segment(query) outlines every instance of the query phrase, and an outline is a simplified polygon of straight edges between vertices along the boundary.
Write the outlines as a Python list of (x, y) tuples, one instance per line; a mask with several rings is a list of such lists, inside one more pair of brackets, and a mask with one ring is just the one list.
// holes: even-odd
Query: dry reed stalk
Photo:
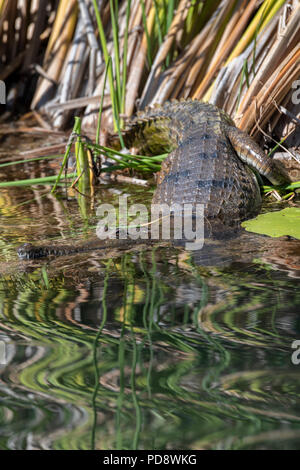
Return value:
[(33, 111), (32, 114), (37, 122), (39, 123), (42, 128), (46, 129), (51, 132), (52, 127), (51, 126), (43, 117), (39, 112), (35, 111)]
[[(300, 134), (299, 130), (300, 114), (300, 103), (293, 103), (293, 99), (292, 99), (295, 89), (292, 89), (286, 96), (282, 101), (281, 105), (278, 109), (279, 112), (275, 112), (269, 122), (269, 127), (273, 130), (273, 134), (277, 140), (281, 140), (284, 136), (286, 138), (284, 142), (285, 148), (300, 148)], [(297, 122), (295, 118), (299, 120)]]
[[(90, 50), (89, 51), (84, 33), (84, 25), (81, 17), (79, 19), (75, 32), (74, 39), (67, 55), (65, 62), (64, 73), (55, 97), (55, 104), (59, 103), (62, 104), (67, 103), (68, 101), (76, 96), (82, 84), (82, 80), (86, 67)], [(55, 128), (63, 128), (69, 119), (70, 113), (66, 112), (65, 108), (56, 109), (53, 113), (47, 105), (47, 109), (50, 116), (52, 115), (53, 124)]]
[[(28, 150), (19, 153), (20, 156), (41, 156), (48, 155), (51, 153), (63, 153), (65, 149), (66, 146), (65, 141), (64, 143), (51, 145), (46, 146)], [(64, 133), (59, 131), (52, 131), (51, 134), (56, 135), (56, 134), (60, 136), (64, 135)]]
[(40, 37), (43, 31), (46, 20), (46, 16), (47, 12), (46, 8), (47, 6), (48, 0), (40, 0), (39, 6), (32, 36), (30, 41), (29, 46), (26, 51), (26, 53), (23, 65), (24, 72), (29, 66), (37, 61), (37, 57), (40, 47)]
[[(268, 77), (276, 71), (276, 69), (284, 59), (296, 42), (296, 44), (299, 43), (300, 37), (300, 3), (295, 8), (285, 28), (281, 31), (271, 49), (262, 67), (258, 71), (255, 77), (240, 104), (238, 110), (238, 115), (244, 115), (240, 122), (242, 128), (247, 129), (251, 126), (249, 118), (250, 108), (253, 110), (253, 105), (250, 104), (253, 99), (253, 96), (256, 96), (261, 88), (267, 81)], [(249, 126), (245, 123), (249, 122)]]
[[(92, 5), (86, 3), (82, 0), (78, 0), (82, 19), (84, 27), (86, 34), (86, 39), (90, 49), (89, 72), (89, 77), (87, 87), (87, 92), (89, 96), (91, 96), (95, 87), (96, 78), (97, 72), (97, 68), (103, 64), (103, 60), (99, 50), (97, 39), (94, 30), (95, 29), (93, 24), (92, 17), (94, 12), (92, 10)], [(80, 60), (81, 54), (79, 54), (78, 60)], [(78, 81), (81, 82), (81, 77)]]
[[(271, 9), (272, 4), (272, 0), (265, 0), (257, 12), (249, 25), (246, 29), (241, 38), (236, 45), (230, 55), (227, 59), (225, 63), (225, 67), (230, 67), (234, 60), (242, 57), (245, 51), (246, 47), (251, 49), (253, 52), (255, 45), (255, 37), (261, 33), (269, 23), (272, 23), (280, 6), (282, 6), (283, 0), (277, 0)], [(203, 98), (205, 101), (209, 101), (211, 97), (215, 84), (213, 83), (206, 92)], [(272, 12), (273, 16), (270, 15), (270, 7)]]
[(265, 0), (262, 4), (260, 8), (242, 36), (238, 43), (230, 55), (227, 61), (227, 64), (234, 58), (241, 54), (245, 49), (251, 42), (255, 36), (257, 34), (263, 30), (266, 25), (267, 25), (271, 18), (275, 16), (276, 12), (283, 4), (286, 0), (278, 0), (275, 5), (276, 9), (273, 12), (272, 16), (268, 15), (262, 22), (263, 15), (268, 11), (271, 4), (273, 0)]
[[(187, 97), (191, 95), (197, 97), (196, 92), (197, 88), (206, 74), (206, 72), (211, 62), (211, 58), (225, 29), (227, 18), (233, 8), (234, 8), (235, 0), (223, 1), (212, 18), (210, 30), (206, 39), (204, 36), (204, 43), (203, 40), (196, 55), (193, 59), (194, 64), (188, 72), (186, 80), (182, 77), (176, 89), (174, 97), (178, 96), (178, 92), (184, 84), (184, 91), (183, 96)], [(199, 33), (202, 37), (203, 34)]]
[[(199, 18), (202, 30), (186, 44), (187, 36), (189, 40), (194, 26), (188, 28), (186, 20), (192, 0), (180, 0), (169, 29), (155, 57), (149, 74), (146, 67), (147, 37), (143, 31), (142, 12), (140, 0), (132, 0), (129, 22), (125, 114), (130, 116), (134, 110), (142, 82), (146, 80), (141, 96), (140, 107), (156, 102), (163, 103), (167, 98), (191, 96), (214, 102), (232, 115), (237, 112), (236, 122), (243, 128), (257, 134), (256, 119), (260, 127), (271, 121), (274, 128), (280, 116), (275, 103), (283, 103), (290, 94), (289, 88), (298, 71), (298, 59), (297, 46), (300, 40), (300, 6), (298, 0), (293, 0), (284, 5), (284, 0), (264, 0), (254, 15), (258, 0), (223, 0), (215, 11), (213, 7), (203, 15), (201, 10)], [(77, 18), (77, 0), (0, 0), (0, 55), (3, 59), (5, 67), (0, 71), (0, 80), (13, 77), (15, 72), (27, 73), (39, 59), (47, 40), (43, 63), (44, 76), (39, 79), (32, 102), (32, 107), (38, 108), (54, 94), (53, 106), (46, 110), (49, 119), (54, 127), (62, 127), (66, 125), (70, 116), (68, 109), (89, 104), (85, 112), (83, 127), (94, 127), (97, 119), (98, 99), (102, 92), (105, 68), (99, 51), (97, 33), (92, 21), (93, 13), (87, 6), (92, 4), (84, 0), (79, 0), (80, 12)], [(108, 52), (114, 64), (114, 46), (111, 29), (110, 0), (100, 1), (101, 17), (106, 36)], [(123, 65), (123, 40), (126, 22), (126, 0), (119, 1), (118, 25), (120, 42), (120, 71)], [(148, 32), (153, 31), (156, 19), (153, 0), (145, 0)], [(165, 71), (165, 61), (174, 45), (179, 56)], [(110, 124), (112, 113), (108, 99), (105, 95), (104, 122)], [(246, 63), (248, 68), (249, 89), (243, 77), (243, 68)], [(21, 93), (20, 83), (9, 88), (18, 97)], [(181, 54), (178, 38), (186, 45)], [(274, 35), (275, 28), (280, 23), (279, 36)], [(75, 98), (84, 95), (90, 95), (86, 98)], [(256, 109), (261, 113), (256, 117)]]
[(246, 0), (234, 12), (226, 28), (214, 55), (211, 60), (206, 74), (193, 95), (194, 98), (201, 99), (207, 90), (216, 74), (229, 55), (243, 31), (257, 4), (257, 0), (251, 0), (250, 3)]
[(269, 24), (258, 36), (256, 42), (255, 64), (253, 54), (253, 46), (251, 43), (244, 52), (237, 57), (231, 60), (229, 64), (221, 68), (215, 81), (211, 88), (207, 92), (204, 97), (206, 101), (209, 95), (209, 101), (222, 108), (235, 119), (238, 104), (245, 94), (247, 90), (247, 83), (244, 76), (244, 83), (241, 88), (242, 71), (245, 63), (247, 64), (249, 83), (254, 79), (254, 67), (256, 72), (261, 66), (266, 58), (271, 47), (274, 41), (274, 31), (275, 33), (278, 19), (274, 17)]
[[(210, 101), (223, 108), (232, 116), (237, 112), (235, 120), (238, 126), (256, 136), (262, 128), (267, 127), (269, 132), (273, 130), (280, 118), (280, 112), (278, 105), (284, 102), (289, 94), (292, 84), (299, 76), (299, 69), (297, 64), (299, 47), (299, 21), (298, 12), (299, 6), (295, 1), (291, 15), (287, 18), (285, 6), (273, 17), (266, 28), (262, 30), (256, 39), (254, 55), (252, 42), (245, 51), (221, 69), (215, 82), (214, 87), (210, 89), (206, 96), (211, 94)], [(241, 72), (246, 60), (247, 62), (249, 86), (247, 89), (245, 76), (243, 85), (241, 89)], [(280, 35), (276, 35), (276, 28), (281, 24)], [(258, 81), (257, 77), (263, 78), (264, 82)], [(240, 101), (240, 105), (237, 111), (237, 105)]]
[(153, 98), (158, 86), (160, 80), (160, 76), (164, 62), (175, 40), (178, 30), (182, 29), (185, 20), (190, 6), (191, 2), (190, 0), (181, 0), (176, 13), (174, 17), (169, 30), (164, 41), (160, 47), (153, 62), (152, 67), (142, 94), (141, 98), (140, 107), (144, 108), (146, 104), (153, 102)]
[(178, 58), (167, 70), (163, 72), (159, 78), (160, 84), (154, 96), (151, 101), (151, 104), (156, 103), (162, 103), (170, 97), (175, 98), (179, 97), (184, 83), (189, 72), (191, 64), (195, 61), (195, 57), (197, 57), (200, 50), (202, 50), (203, 44), (206, 40), (210, 42), (211, 35), (211, 31), (219, 17), (219, 11), (227, 2), (224, 0), (221, 5), (214, 13), (200, 32), (183, 51)]
[[(278, 106), (284, 99), (290, 91), (293, 83), (300, 75), (300, 50), (299, 45), (297, 45), (263, 85), (256, 98), (246, 110), (240, 123), (240, 127), (246, 130), (251, 134), (255, 136), (259, 132), (259, 127), (263, 128), (270, 120), (273, 114), (278, 111)], [(256, 115), (256, 108), (259, 112), (259, 119)]]
[[(64, 62), (74, 31), (76, 25), (77, 13), (77, 0), (61, 0), (60, 2), (52, 32), (45, 55), (44, 63), (44, 67), (47, 71), (47, 73), (53, 80), (58, 81), (61, 75)], [(31, 104), (32, 109), (39, 107), (47, 102), (53, 93), (53, 84), (46, 79), (42, 79), (38, 86)]]
[[(132, 63), (140, 46), (143, 32), (142, 23), (142, 10), (140, 6), (140, 0), (133, 0), (131, 6), (131, 10), (129, 23), (128, 27), (129, 31), (128, 32), (128, 42), (127, 65), (127, 76), (130, 71)], [(123, 52), (123, 42), (121, 45), (121, 49)]]
[(8, 2), (7, 0), (0, 0), (0, 15), (2, 15), (4, 9)]
[(15, 57), (16, 53), (16, 48), (15, 33), (16, 35), (15, 26), (15, 21), (17, 14), (17, 5), (18, 1), (16, 0), (10, 0), (8, 16), (8, 20), (7, 39), (7, 43), (9, 50), (9, 56), (12, 61)]
[[(208, 34), (209, 27), (207, 24), (200, 34), (192, 41), (190, 45), (169, 68), (160, 75), (158, 88), (156, 88), (153, 98), (146, 104), (162, 103), (169, 98), (173, 92), (173, 97), (178, 96), (181, 89), (182, 82), (185, 81), (186, 75), (188, 73), (188, 69), (202, 44), (205, 36)], [(174, 92), (176, 85), (178, 92)]]
[(19, 40), (18, 47), (18, 52), (22, 52), (24, 51), (26, 47), (27, 37), (28, 25), (30, 21), (30, 8), (31, 0), (23, 0), (20, 5), (19, 8), (21, 17), (20, 20)]
[(111, 174), (110, 177), (111, 181), (116, 181), (121, 183), (138, 185), (141, 186), (150, 186), (149, 181), (140, 179), (135, 177), (131, 177), (124, 175), (119, 174), (115, 173), (117, 174)]
[[(82, 128), (86, 131), (89, 129), (97, 127), (98, 114), (99, 110), (100, 98), (96, 99), (102, 94), (105, 72), (105, 65), (103, 61), (101, 69), (101, 74), (97, 73), (99, 76), (96, 86), (93, 91), (93, 95), (91, 100), (85, 111), (82, 123)], [(104, 29), (109, 31), (107, 39), (106, 37), (108, 54), (112, 59), (112, 63), (114, 60), (115, 54), (113, 41), (110, 33), (111, 27), (110, 11), (108, 9), (108, 16), (105, 12), (105, 6), (101, 12), (101, 16)], [(113, 116), (111, 103), (111, 99), (108, 107), (108, 101), (106, 98), (102, 115), (102, 123), (104, 123), (104, 127), (112, 128)], [(125, 11), (126, 3), (123, 4), (119, 10), (118, 26), (121, 33), (125, 28)], [(107, 96), (109, 96), (109, 88), (107, 83)], [(120, 56), (122, 60), (122, 51), (120, 48)]]
[(0, 73), (0, 80), (6, 80), (15, 70), (19, 68), (22, 63), (23, 63), (25, 55), (25, 51), (23, 51), (17, 55), (12, 62), (3, 69)]
[[(128, 76), (128, 84), (125, 103), (125, 112), (127, 116), (131, 116), (133, 112), (135, 104), (136, 99), (138, 95), (138, 91), (144, 67), (146, 61), (147, 49), (147, 42), (146, 33), (144, 32), (140, 47), (137, 54), (135, 58), (132, 62)], [(151, 6), (151, 0), (146, 1), (146, 9), (148, 10), (147, 27), (149, 34), (150, 34), (154, 25), (155, 17), (155, 10), (154, 6)]]
[(9, 0), (3, 0), (1, 4), (0, 26), (0, 39), (1, 37), (0, 49), (1, 55), (5, 56), (5, 62), (7, 62), (8, 55), (7, 54), (8, 45), (7, 36), (8, 23), (10, 12), (10, 5)]
[(99, 105), (101, 99), (101, 95), (96, 95), (92, 96), (86, 96), (78, 98), (70, 99), (68, 101), (59, 103), (57, 102), (49, 102), (45, 107), (45, 111), (62, 110), (64, 111), (74, 109), (79, 109), (87, 106), (90, 104), (95, 104)]

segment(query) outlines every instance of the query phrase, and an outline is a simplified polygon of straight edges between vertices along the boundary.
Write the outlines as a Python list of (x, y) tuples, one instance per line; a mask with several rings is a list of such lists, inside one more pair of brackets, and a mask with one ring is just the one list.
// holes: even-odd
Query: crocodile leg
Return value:
[(235, 127), (227, 125), (225, 129), (226, 134), (240, 159), (245, 163), (263, 175), (273, 184), (278, 185), (290, 182), (290, 178), (288, 176), (278, 169), (274, 161), (264, 153), (257, 143), (246, 133)]

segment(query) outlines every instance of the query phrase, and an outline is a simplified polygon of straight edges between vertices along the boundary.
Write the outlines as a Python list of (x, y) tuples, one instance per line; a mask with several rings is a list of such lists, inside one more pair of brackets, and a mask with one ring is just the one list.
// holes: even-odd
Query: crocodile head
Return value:
[(30, 252), (34, 251), (33, 248), (34, 248), (32, 244), (28, 243), (24, 243), (24, 244), (20, 246), (17, 250), (18, 255), (20, 259), (32, 259), (32, 253)]

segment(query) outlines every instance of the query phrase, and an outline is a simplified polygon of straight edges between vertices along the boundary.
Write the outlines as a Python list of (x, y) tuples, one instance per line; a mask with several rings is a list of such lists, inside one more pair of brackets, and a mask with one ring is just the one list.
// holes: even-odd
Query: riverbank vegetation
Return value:
[[(7, 99), (3, 117), (10, 120), (23, 117), (25, 113), (35, 120), (35, 129), (68, 131), (73, 126), (74, 133), (63, 159), (65, 165), (75, 139), (77, 157), (76, 180), (85, 175), (88, 182), (94, 179), (88, 174), (92, 158), (114, 161), (115, 165), (107, 166), (102, 164), (102, 172), (127, 169), (128, 173), (152, 173), (158, 170), (164, 155), (152, 158), (127, 154), (105, 147), (107, 132), (118, 132), (122, 143), (122, 131), (127, 119), (139, 109), (171, 99), (192, 98), (212, 102), (232, 116), (238, 126), (252, 135), (265, 148), (284, 151), (290, 147), (291, 159), (295, 159), (294, 149), (299, 145), (299, 104), (297, 100), (297, 80), (300, 75), (300, 6), (297, 1), (267, 0), (260, 2), (256, 0), (213, 0), (208, 2), (182, 0), (0, 0), (1, 80), (6, 83)], [(278, 196), (291, 197), (300, 184), (295, 183), (277, 192)], [(87, 141), (76, 134), (85, 134), (92, 140)], [(63, 165), (58, 175), (63, 175)], [(266, 192), (275, 188), (265, 187)], [(74, 121), (75, 115), (81, 118)], [(39, 156), (32, 152), (31, 157)]]

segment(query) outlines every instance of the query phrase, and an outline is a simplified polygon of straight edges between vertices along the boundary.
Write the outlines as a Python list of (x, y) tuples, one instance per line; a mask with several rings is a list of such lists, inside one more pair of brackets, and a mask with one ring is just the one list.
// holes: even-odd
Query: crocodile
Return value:
[[(291, 181), (288, 174), (278, 168), (272, 159), (266, 155), (255, 141), (247, 134), (236, 127), (232, 119), (222, 110), (212, 104), (201, 102), (197, 100), (189, 99), (178, 101), (174, 100), (158, 106), (150, 107), (138, 112), (135, 118), (129, 122), (123, 134), (124, 142), (127, 148), (135, 146), (140, 153), (154, 155), (166, 150), (169, 154), (162, 164), (161, 169), (157, 176), (157, 186), (152, 199), (152, 204), (191, 204), (193, 208), (197, 204), (204, 204), (204, 217), (213, 233), (237, 226), (240, 222), (257, 214), (261, 205), (260, 191), (254, 171), (264, 176), (273, 184), (278, 185)], [(51, 246), (41, 247), (25, 244), (17, 250), (21, 259), (71, 253), (90, 249), (83, 246), (81, 250), (72, 246), (60, 247)], [(112, 137), (110, 143), (116, 147), (119, 141)]]

